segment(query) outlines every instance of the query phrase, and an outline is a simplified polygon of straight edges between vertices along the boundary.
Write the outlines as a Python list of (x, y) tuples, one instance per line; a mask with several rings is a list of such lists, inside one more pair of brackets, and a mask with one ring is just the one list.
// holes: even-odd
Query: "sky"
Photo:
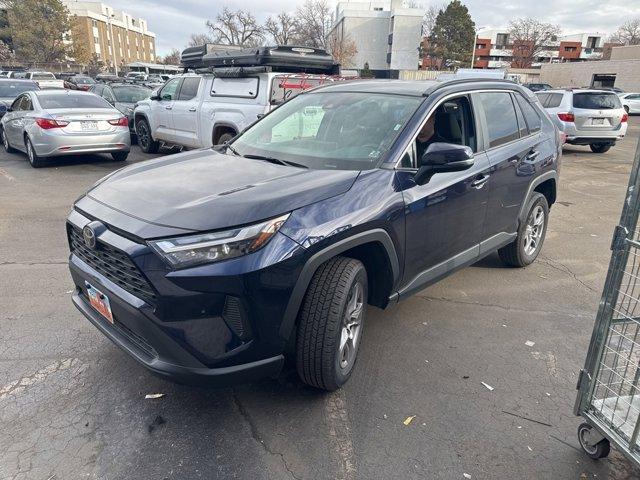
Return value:
[[(531, 16), (543, 21), (560, 25), (563, 34), (590, 32), (612, 33), (620, 25), (631, 18), (640, 17), (640, 0), (573, 0), (569, 1), (555, 0), (461, 0), (469, 9), (472, 18), (478, 27), (495, 28), (505, 27), (510, 19), (527, 16)], [(149, 29), (156, 33), (156, 47), (158, 55), (164, 55), (174, 48), (183, 49), (192, 33), (206, 33), (206, 19), (214, 19), (218, 11), (227, 6), (232, 9), (242, 8), (251, 11), (261, 23), (269, 16), (284, 11), (293, 11), (305, 0), (236, 0), (230, 1), (216, 0), (101, 0), (117, 9), (122, 9), (133, 15), (147, 20)], [(416, 2), (426, 7), (445, 4), (446, 0), (424, 0)], [(336, 0), (329, 0), (330, 6), (335, 7)]]

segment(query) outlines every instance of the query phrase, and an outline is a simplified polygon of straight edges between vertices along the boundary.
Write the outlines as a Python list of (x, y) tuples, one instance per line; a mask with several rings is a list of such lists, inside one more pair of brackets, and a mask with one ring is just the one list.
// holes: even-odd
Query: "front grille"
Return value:
[(69, 239), (71, 251), (86, 263), (114, 283), (126, 291), (152, 305), (156, 304), (156, 294), (144, 275), (125, 253), (101, 242), (98, 242), (95, 249), (91, 249), (86, 246), (81, 232), (77, 228), (69, 227)]

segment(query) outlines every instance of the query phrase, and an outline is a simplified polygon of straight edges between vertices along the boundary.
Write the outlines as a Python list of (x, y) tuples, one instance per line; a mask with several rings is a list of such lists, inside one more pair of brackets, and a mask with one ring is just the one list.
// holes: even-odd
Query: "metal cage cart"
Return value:
[(640, 237), (638, 222), (640, 210), (640, 141), (636, 152), (619, 224), (615, 230), (612, 243), (612, 256), (584, 367), (580, 374), (577, 387), (578, 391), (574, 412), (586, 421), (578, 427), (578, 439), (584, 451), (592, 458), (602, 458), (608, 456), (611, 442), (636, 464), (640, 464)]

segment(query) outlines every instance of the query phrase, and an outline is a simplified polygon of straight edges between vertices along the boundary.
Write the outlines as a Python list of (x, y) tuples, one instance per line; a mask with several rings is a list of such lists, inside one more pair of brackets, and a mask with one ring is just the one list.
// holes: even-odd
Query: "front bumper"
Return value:
[(29, 135), (31, 139), (37, 155), (46, 157), (76, 154), (99, 153), (126, 152), (130, 151), (131, 143), (129, 128), (121, 127), (112, 132), (108, 132), (97, 134), (66, 134), (55, 130), (57, 129), (47, 130), (37, 129)]
[[(115, 268), (111, 270), (87, 256), (77, 246), (72, 249), (69, 265), (75, 288), (72, 298), (74, 304), (83, 315), (107, 337), (141, 364), (156, 374), (179, 383), (220, 386), (278, 375), (284, 362), (283, 352), (289, 335), (281, 335), (280, 328), (291, 292), (298, 277), (301, 246), (281, 234), (261, 250), (245, 257), (180, 271), (171, 271), (148, 246), (121, 236), (118, 227), (109, 227), (97, 235), (98, 244), (119, 254), (109, 257)], [(87, 292), (87, 282), (108, 297), (114, 319), (112, 324), (90, 305)], [(115, 270), (134, 273), (136, 267), (149, 280), (150, 292), (122, 281)], [(68, 229), (81, 230), (92, 219), (74, 210), (68, 218)], [(276, 258), (281, 260), (270, 265), (263, 263), (269, 259), (272, 263)], [(72, 246), (74, 240), (69, 230)]]

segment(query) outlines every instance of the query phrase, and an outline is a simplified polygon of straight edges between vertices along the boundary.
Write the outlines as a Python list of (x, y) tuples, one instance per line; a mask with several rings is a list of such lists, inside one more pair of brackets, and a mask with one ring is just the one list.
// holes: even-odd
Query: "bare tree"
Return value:
[(190, 38), (187, 45), (189, 47), (197, 46), (202, 45), (209, 43), (214, 43), (213, 38), (209, 34), (205, 33), (199, 33), (195, 34), (191, 34)]
[(358, 51), (355, 41), (348, 35), (339, 37), (335, 31), (327, 36), (327, 49), (331, 54), (336, 62), (343, 67), (353, 67), (355, 57)]
[(277, 16), (268, 18), (265, 24), (264, 29), (272, 38), (276, 45), (292, 45), (298, 43), (298, 30), (299, 26), (297, 20), (294, 15), (286, 12), (280, 12)]
[(215, 22), (207, 21), (206, 24), (211, 32), (214, 43), (229, 45), (236, 45), (246, 47), (252, 47), (261, 44), (263, 39), (263, 29), (257, 22), (253, 14), (244, 10), (240, 10), (232, 11), (226, 7), (217, 16)]
[(179, 65), (181, 61), (181, 54), (179, 50), (174, 48), (164, 57), (160, 63), (162, 63), (166, 65)]
[(306, 0), (304, 4), (300, 5), (296, 10), (295, 16), (298, 22), (298, 28), (299, 38), (302, 45), (317, 48), (326, 48), (326, 38), (331, 26), (332, 18), (329, 7), (326, 0)]
[(619, 43), (625, 45), (640, 45), (640, 17), (631, 19), (621, 25), (615, 33), (611, 35), (609, 41), (613, 43)]
[(439, 11), (444, 10), (445, 5), (431, 5), (425, 12), (423, 17), (422, 28), (422, 37), (429, 37), (433, 31)]
[(517, 68), (528, 68), (543, 51), (555, 41), (560, 33), (560, 26), (542, 22), (536, 19), (528, 17), (514, 20), (509, 22), (509, 33), (512, 50), (513, 65)]

